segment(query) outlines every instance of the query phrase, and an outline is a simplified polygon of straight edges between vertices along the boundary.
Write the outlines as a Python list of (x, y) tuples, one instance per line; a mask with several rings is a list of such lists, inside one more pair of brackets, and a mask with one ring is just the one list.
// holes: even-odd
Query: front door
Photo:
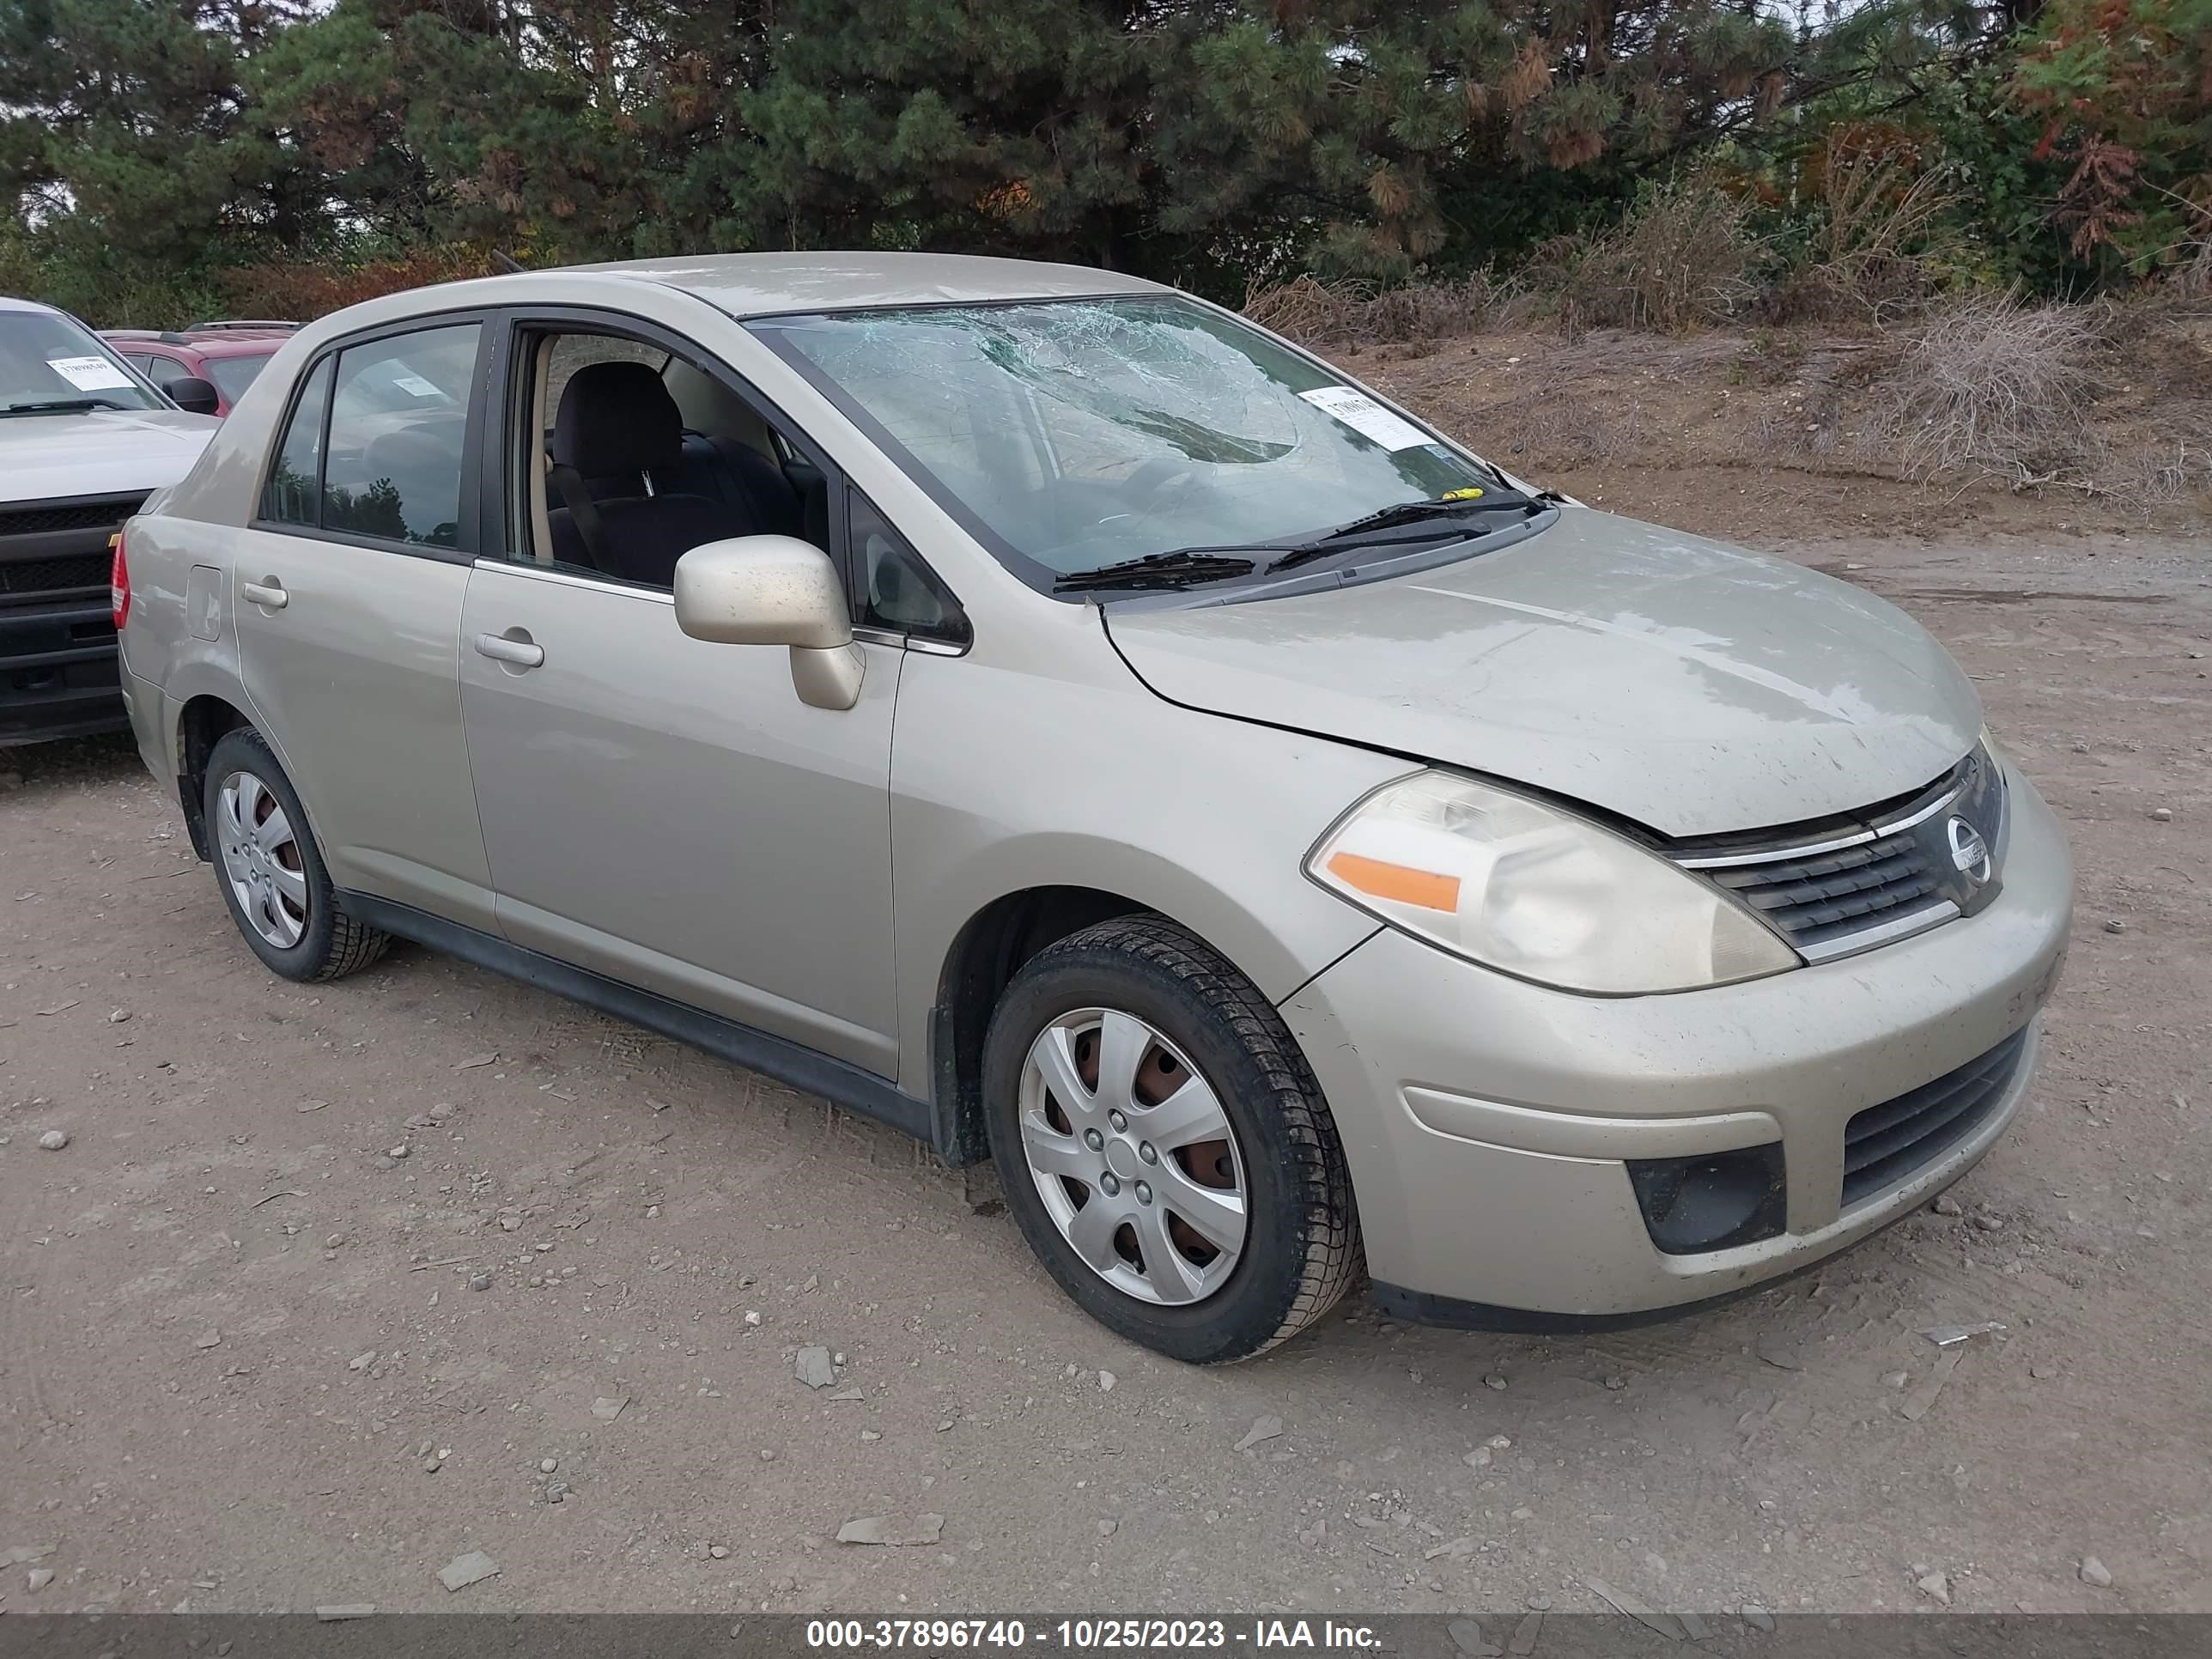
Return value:
[(334, 349), (308, 374), (283, 429), (255, 520), (234, 544), (231, 605), (253, 721), (271, 743), (307, 808), (335, 883), (489, 929), (495, 919), (461, 719), (459, 639), (472, 527), (464, 509), (464, 456), (475, 388), (481, 324), (469, 320), (386, 335)]
[[(508, 374), (510, 454), (518, 494), (509, 557), (479, 559), (465, 599), (460, 665), (465, 726), (501, 931), (514, 942), (890, 1076), (896, 1071), (888, 792), (892, 722), (902, 652), (872, 646), (857, 705), (832, 712), (799, 701), (784, 648), (703, 643), (679, 632), (668, 584), (609, 574), (671, 569), (684, 540), (762, 529), (744, 516), (784, 476), (764, 431), (696, 431), (662, 388), (672, 354), (641, 342), (586, 332), (520, 330)], [(601, 503), (588, 534), (568, 528), (544, 445), (556, 431), (550, 459)], [(583, 404), (602, 393), (625, 399), (622, 413)]]

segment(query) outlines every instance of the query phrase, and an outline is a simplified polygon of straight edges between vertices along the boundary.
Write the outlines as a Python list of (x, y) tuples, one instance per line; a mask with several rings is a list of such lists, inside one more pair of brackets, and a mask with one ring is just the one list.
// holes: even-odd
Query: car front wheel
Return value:
[(1206, 1364), (1250, 1357), (1285, 1340), (1332, 1307), (1362, 1269), (1356, 1218), (1338, 1133), (1310, 1072), (1273, 1006), (1235, 968), (1190, 933), (1161, 918), (1139, 916), (1104, 922), (1048, 947), (1018, 971), (994, 1015), (985, 1058), (987, 1129), (1010, 1210), (1038, 1256), (1072, 1297), (1109, 1328), (1180, 1360)]
[(204, 777), (204, 812), (218, 879), (226, 903), (246, 943), (270, 969), (288, 979), (308, 982), (333, 980), (374, 963), (389, 946), (390, 936), (338, 911), (326, 869), (299, 798), (263, 738), (248, 727), (224, 734), (210, 754)]

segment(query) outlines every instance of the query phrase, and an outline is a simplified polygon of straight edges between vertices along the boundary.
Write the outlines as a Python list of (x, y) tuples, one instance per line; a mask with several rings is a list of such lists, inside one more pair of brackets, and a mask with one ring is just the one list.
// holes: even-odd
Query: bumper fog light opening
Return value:
[(1667, 1255), (1692, 1255), (1728, 1249), (1778, 1236), (1785, 1230), (1787, 1205), (1782, 1143), (1772, 1142), (1750, 1147), (1680, 1158), (1626, 1160), (1626, 1169), (1653, 1245)]

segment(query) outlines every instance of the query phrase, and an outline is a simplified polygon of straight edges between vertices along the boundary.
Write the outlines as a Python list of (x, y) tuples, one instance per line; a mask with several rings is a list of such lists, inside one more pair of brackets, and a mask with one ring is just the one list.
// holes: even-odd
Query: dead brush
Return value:
[(1414, 343), (1467, 336), (1518, 318), (1523, 311), (1516, 289), (1485, 270), (1458, 279), (1418, 282), (1386, 289), (1356, 278), (1328, 283), (1307, 274), (1249, 292), (1242, 311), (1249, 319), (1309, 347), (1317, 349), (1396, 343)]
[(2092, 462), (2100, 451), (2091, 422), (2091, 406), (2103, 386), (2094, 366), (2103, 319), (2100, 307), (2080, 305), (2023, 306), (2010, 294), (1984, 291), (1934, 307), (1905, 336), (1899, 356), (1869, 386), (1870, 436), (1891, 448), (1901, 475), (1922, 480), (1968, 467), (2009, 477), (2017, 485), (2055, 482), (2058, 472)]
[(2179, 263), (2166, 280), (2177, 298), (2191, 304), (2212, 304), (2212, 235), (2192, 245), (2192, 251)]
[(1531, 278), (1557, 288), (1562, 314), (1590, 327), (1615, 326), (1678, 332), (1741, 315), (1759, 294), (1758, 273), (1766, 257), (1765, 246), (1747, 229), (1747, 204), (1712, 185), (1693, 182), (1653, 191), (1638, 201), (1619, 227), (1594, 234), (1555, 239), (1538, 249), (1530, 264)]
[(1926, 298), (1937, 287), (1939, 258), (1944, 248), (1943, 219), (1958, 201), (1942, 170), (1917, 170), (1900, 157), (1838, 158), (1821, 176), (1821, 210), (1801, 256), (1766, 296), (1762, 308), (1778, 319), (1838, 319), (1861, 316), (1878, 324)]

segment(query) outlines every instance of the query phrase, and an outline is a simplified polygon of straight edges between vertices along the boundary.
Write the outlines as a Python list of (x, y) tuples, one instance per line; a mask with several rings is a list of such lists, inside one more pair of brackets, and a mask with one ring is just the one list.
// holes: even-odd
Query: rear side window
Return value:
[(434, 547), (458, 546), (465, 438), (481, 327), (471, 322), (392, 337), (343, 350), (336, 360), (319, 520), (323, 529)]
[(317, 524), (321, 473), (321, 445), (332, 370), (331, 359), (325, 358), (310, 375), (289, 418), (264, 490), (258, 517), (265, 520), (313, 527)]

